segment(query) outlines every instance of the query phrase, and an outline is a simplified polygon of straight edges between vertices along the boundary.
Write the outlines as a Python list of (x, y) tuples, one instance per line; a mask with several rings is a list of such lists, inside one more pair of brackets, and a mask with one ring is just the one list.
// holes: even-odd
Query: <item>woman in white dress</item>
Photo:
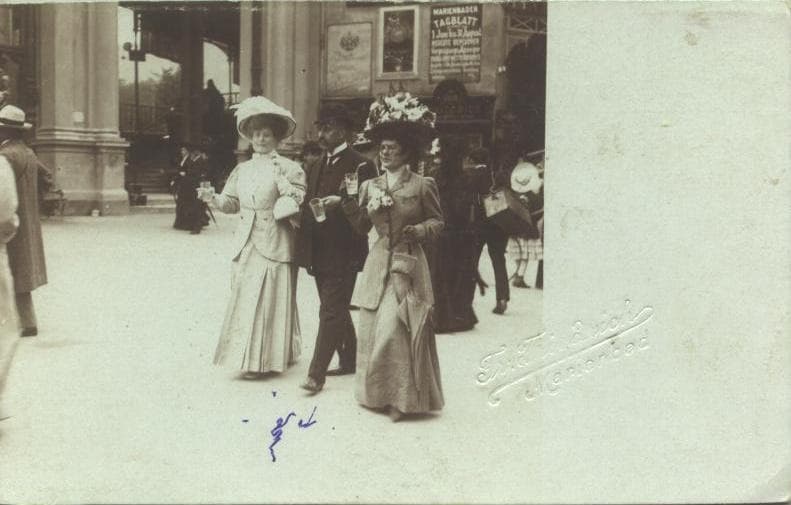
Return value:
[(234, 236), (231, 293), (214, 359), (215, 364), (241, 370), (246, 378), (254, 378), (269, 372), (284, 372), (301, 354), (301, 340), (296, 299), (298, 267), (293, 262), (298, 212), (305, 193), (305, 175), (299, 164), (278, 154), (276, 150), (280, 140), (291, 135), (296, 125), (290, 112), (262, 97), (252, 97), (242, 102), (236, 112), (238, 133), (252, 144), (253, 154), (251, 159), (238, 165), (231, 173), (221, 194), (215, 194), (213, 188), (198, 188), (199, 198), (225, 213), (239, 213), (240, 220)]

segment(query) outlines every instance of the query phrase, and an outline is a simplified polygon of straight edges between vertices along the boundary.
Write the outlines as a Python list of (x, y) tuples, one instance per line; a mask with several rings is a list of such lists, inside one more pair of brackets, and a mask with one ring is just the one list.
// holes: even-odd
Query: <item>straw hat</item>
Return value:
[(31, 128), (32, 124), (25, 121), (26, 118), (25, 113), (22, 109), (12, 105), (6, 105), (0, 109), (0, 128), (23, 130), (27, 130)]
[(538, 193), (541, 188), (542, 182), (540, 177), (538, 168), (534, 164), (524, 161), (520, 161), (513, 170), (511, 174), (511, 188), (517, 193), (525, 193), (529, 192)]
[(247, 140), (251, 140), (251, 133), (248, 128), (249, 120), (256, 116), (263, 116), (271, 118), (283, 123), (283, 134), (281, 139), (286, 138), (293, 134), (296, 127), (296, 123), (290, 111), (261, 96), (255, 96), (246, 99), (236, 106), (232, 107), (236, 109), (235, 113), (237, 122), (237, 129), (240, 135)]

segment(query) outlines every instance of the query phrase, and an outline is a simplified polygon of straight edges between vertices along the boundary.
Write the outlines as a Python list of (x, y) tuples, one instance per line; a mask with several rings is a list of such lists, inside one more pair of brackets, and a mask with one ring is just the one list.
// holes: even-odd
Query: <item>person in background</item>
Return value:
[(7, 252), (7, 243), (16, 235), (19, 225), (19, 219), (17, 213), (18, 201), (14, 171), (6, 158), (0, 155), (0, 422), (11, 417), (4, 409), (3, 400), (5, 384), (20, 337), (18, 323), (18, 318), (14, 293), (14, 283), (9, 264), (9, 260)]
[(179, 172), (173, 183), (173, 187), (177, 202), (174, 228), (188, 231), (192, 234), (199, 234), (203, 226), (208, 225), (208, 218), (206, 214), (206, 204), (197, 198), (196, 191), (202, 180), (206, 180), (208, 167), (205, 158), (202, 154), (198, 145), (192, 145), (192, 151), (183, 146), (180, 151), (182, 156), (179, 166)]
[[(540, 273), (543, 268), (543, 243), (542, 238), (543, 230), (539, 229), (539, 235), (528, 237), (513, 237), (510, 250), (516, 261), (516, 269), (513, 280), (513, 286), (521, 288), (540, 287), (539, 284), (542, 280)], [(543, 181), (541, 177), (541, 171), (538, 166), (521, 159), (512, 172), (511, 181), (511, 186), (530, 211), (536, 223), (543, 215)], [(540, 226), (543, 228), (543, 221)]]
[[(354, 121), (346, 107), (338, 104), (327, 104), (319, 112), (319, 141), (327, 154), (308, 169), (307, 192), (302, 212), (302, 224), (297, 237), (297, 261), (315, 280), (320, 302), (318, 331), (313, 355), (306, 380), (300, 387), (315, 394), (323, 388), (326, 376), (354, 374), (356, 370), (356, 335), (350, 312), (351, 299), (358, 273), (362, 268), (368, 252), (368, 238), (354, 230), (341, 204), (346, 177), (355, 177), (358, 185), (375, 176), (376, 170), (372, 162), (355, 151), (347, 142), (353, 129)], [(310, 203), (314, 199), (323, 207), (322, 221), (316, 218)], [(339, 355), (339, 367), (331, 370), (327, 369), (336, 351)]]
[[(496, 304), (492, 312), (501, 316), (506, 310), (510, 299), (510, 293), (505, 256), (508, 242), (508, 234), (499, 226), (486, 217), (483, 202), (484, 197), (494, 188), (507, 185), (509, 174), (503, 171), (494, 172), (490, 164), (488, 149), (480, 148), (470, 152), (469, 158), (473, 167), (476, 191), (475, 200), (475, 220), (478, 230), (478, 240), (476, 244), (475, 266), (477, 266), (485, 244), (491, 261), (495, 277)], [(485, 285), (480, 279), (478, 283), (482, 292)], [(470, 296), (474, 297), (474, 289)]]
[(426, 251), (429, 259), (435, 300), (434, 312), (436, 333), (444, 333), (466, 331), (472, 329), (478, 321), (472, 306), (477, 278), (477, 265), (480, 252), (478, 248), (478, 232), (474, 217), (475, 187), (472, 175), (462, 168), (465, 156), (463, 140), (442, 136), (439, 140), (439, 148), (434, 150), (434, 158), (440, 158), (439, 170), (432, 170), (430, 175), (436, 182), (445, 223), (434, 248)]
[(376, 175), (380, 175), (381, 171), (378, 164), (379, 160), (377, 146), (374, 142), (371, 142), (362, 132), (355, 134), (352, 147), (360, 153), (364, 157), (372, 161), (376, 170)]
[(26, 122), (24, 111), (12, 105), (6, 105), (0, 111), (0, 154), (7, 160), (14, 171), (18, 201), (19, 228), (15, 237), (7, 243), (7, 248), (11, 271), (14, 279), (15, 299), (23, 337), (31, 337), (38, 334), (38, 326), (31, 292), (47, 283), (47, 277), (43, 243), (39, 213), (39, 193), (38, 189), (39, 173), (43, 166), (30, 148), (25, 145), (22, 134), (33, 126)]
[(303, 170), (305, 170), (307, 175), (308, 166), (309, 167), (315, 166), (320, 159), (324, 154), (324, 150), (318, 142), (314, 141), (308, 141), (303, 144), (300, 156)]

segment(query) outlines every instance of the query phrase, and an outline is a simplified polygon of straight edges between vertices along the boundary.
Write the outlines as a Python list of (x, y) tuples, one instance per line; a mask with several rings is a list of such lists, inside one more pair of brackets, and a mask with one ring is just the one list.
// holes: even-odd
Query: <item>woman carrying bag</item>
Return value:
[(443, 226), (443, 218), (435, 182), (413, 171), (419, 153), (435, 136), (433, 128), (434, 114), (406, 92), (376, 101), (371, 107), (365, 135), (379, 145), (380, 166), (385, 173), (362, 183), (357, 200), (350, 195), (343, 203), (358, 233), (367, 233), (373, 225), (380, 236), (368, 255), (361, 277), (356, 284), (352, 302), (359, 307), (358, 341), (355, 397), (360, 404), (369, 408), (387, 410), (392, 420), (396, 421), (406, 414), (422, 413), (441, 409), (444, 404), (431, 312), (434, 304), (430, 273), (423, 246), (436, 239)]

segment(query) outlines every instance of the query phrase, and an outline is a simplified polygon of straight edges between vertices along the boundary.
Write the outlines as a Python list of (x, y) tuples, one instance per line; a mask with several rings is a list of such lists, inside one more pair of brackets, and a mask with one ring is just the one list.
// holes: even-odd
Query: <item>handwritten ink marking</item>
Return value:
[(243, 424), (244, 423), (248, 423), (249, 420), (247, 419), (242, 419)]
[(272, 396), (275, 397), (276, 397), (277, 393), (274, 389), (272, 392)]
[(617, 360), (623, 355), (630, 356), (636, 350), (642, 350), (648, 347), (647, 330), (643, 329), (643, 336), (635, 343), (629, 341), (622, 350), (617, 341), (644, 326), (653, 316), (653, 307), (645, 306), (633, 316), (630, 305), (631, 301), (626, 299), (624, 312), (620, 316), (603, 313), (601, 321), (594, 328), (592, 334), (583, 332), (584, 324), (577, 320), (572, 326), (570, 335), (557, 337), (552, 333), (544, 333), (526, 338), (512, 348), (501, 344), (500, 349), (487, 355), (480, 361), (477, 381), (480, 386), (485, 386), (501, 378), (505, 381), (496, 385), (489, 395), (489, 405), (496, 406), (501, 403), (501, 393), (515, 385), (525, 383), (525, 399), (532, 400), (545, 393), (552, 395), (557, 394), (560, 384), (589, 373), (606, 359)]
[[(283, 433), (283, 429), (291, 418), (296, 416), (295, 412), (291, 412), (284, 418), (281, 417), (276, 420), (276, 425), (270, 432), (273, 438), (272, 442), (269, 446), (269, 451), (273, 462), (276, 462), (276, 456), (274, 450), (275, 445), (281, 441)], [(299, 428), (306, 429), (318, 422), (312, 419), (316, 411), (315, 405), (307, 421), (300, 419), (298, 421)]]
[(318, 422), (313, 420), (313, 415), (315, 414), (317, 406), (314, 406), (314, 408), (309, 417), (307, 422), (300, 419), (298, 422), (298, 426), (301, 428), (307, 428)]

